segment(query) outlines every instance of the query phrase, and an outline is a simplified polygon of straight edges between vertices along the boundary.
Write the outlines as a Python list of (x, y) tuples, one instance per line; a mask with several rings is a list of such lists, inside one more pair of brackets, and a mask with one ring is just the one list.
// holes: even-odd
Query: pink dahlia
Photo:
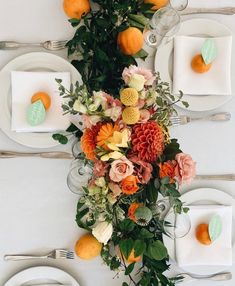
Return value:
[(157, 123), (153, 121), (150, 121), (145, 123), (137, 124), (133, 127), (131, 138), (132, 148), (132, 153), (133, 153), (138, 156), (139, 159), (146, 162), (150, 162), (150, 163), (154, 161), (163, 153), (164, 147), (164, 135), (161, 128)]

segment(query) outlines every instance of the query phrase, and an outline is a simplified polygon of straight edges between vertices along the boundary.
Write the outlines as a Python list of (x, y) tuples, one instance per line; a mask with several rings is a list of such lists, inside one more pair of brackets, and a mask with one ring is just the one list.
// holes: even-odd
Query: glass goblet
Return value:
[(170, 4), (172, 8), (178, 11), (182, 11), (187, 8), (188, 4), (188, 0), (170, 0)]

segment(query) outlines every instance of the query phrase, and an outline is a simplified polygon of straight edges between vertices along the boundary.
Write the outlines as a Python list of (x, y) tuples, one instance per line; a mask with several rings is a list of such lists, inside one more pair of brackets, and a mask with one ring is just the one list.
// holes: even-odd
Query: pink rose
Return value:
[(115, 182), (119, 182), (128, 176), (132, 175), (134, 168), (133, 164), (124, 156), (120, 159), (116, 160), (111, 163), (111, 168), (109, 174), (111, 180)]
[(150, 115), (151, 116), (149, 111), (145, 109), (141, 110), (140, 111), (140, 120), (139, 121), (143, 123), (148, 121), (150, 119)]
[(175, 158), (177, 165), (175, 169), (175, 174), (178, 179), (180, 184), (185, 182), (187, 183), (189, 182), (195, 177), (196, 173), (196, 163), (193, 161), (191, 156), (187, 154), (183, 153), (178, 153)]
[(145, 85), (152, 85), (155, 79), (155, 77), (150, 70), (143, 68), (132, 65), (128, 67), (130, 68), (126, 68), (123, 70), (122, 77), (126, 84), (128, 84), (130, 79), (133, 74), (139, 74), (143, 76), (144, 76), (145, 80)]
[(117, 99), (116, 99), (112, 96), (104, 92), (103, 91), (103, 96), (105, 97), (107, 101), (107, 106), (108, 104), (107, 108), (109, 108), (117, 106), (121, 107), (122, 105), (121, 101)]
[(138, 178), (141, 184), (147, 184), (151, 178), (152, 176), (152, 174), (153, 168), (151, 164), (147, 162), (142, 161), (136, 156), (134, 155), (129, 158), (134, 164), (134, 171)]
[(104, 177), (107, 172), (108, 166), (109, 165), (105, 162), (99, 161), (95, 161), (93, 169), (93, 173), (96, 178), (99, 177)]
[(108, 185), (108, 186), (112, 192), (112, 197), (116, 198), (117, 197), (122, 193), (122, 191), (118, 184), (116, 184), (112, 182), (111, 181)]

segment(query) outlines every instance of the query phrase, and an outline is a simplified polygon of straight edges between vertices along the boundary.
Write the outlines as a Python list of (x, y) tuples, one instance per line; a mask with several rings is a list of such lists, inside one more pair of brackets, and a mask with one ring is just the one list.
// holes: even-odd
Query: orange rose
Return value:
[(135, 202), (134, 202), (129, 206), (128, 213), (128, 217), (135, 222), (136, 222), (136, 219), (134, 214), (135, 212), (138, 208), (139, 207), (143, 205), (143, 204)]
[(137, 184), (139, 182), (137, 177), (133, 175), (130, 175), (128, 176), (121, 181), (121, 185), (122, 191), (124, 194), (130, 195), (136, 193), (139, 188)]
[(170, 179), (170, 183), (174, 183), (175, 173), (175, 169), (177, 164), (176, 161), (173, 160), (173, 161), (168, 160), (168, 161), (159, 164), (160, 172), (159, 170), (159, 175), (161, 179), (165, 177), (169, 177)]

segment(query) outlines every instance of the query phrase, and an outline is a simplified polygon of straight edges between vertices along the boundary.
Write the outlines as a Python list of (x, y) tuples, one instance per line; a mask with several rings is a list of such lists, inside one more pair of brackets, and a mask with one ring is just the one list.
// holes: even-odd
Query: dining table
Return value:
[[(0, 159), (0, 286), (2, 286), (14, 274), (29, 267), (41, 265), (53, 266), (64, 270), (73, 276), (81, 286), (96, 286), (121, 285), (124, 276), (122, 272), (118, 273), (112, 272), (103, 263), (100, 257), (88, 262), (77, 258), (73, 260), (62, 260), (57, 259), (14, 261), (4, 261), (4, 255), (12, 253), (48, 253), (51, 249), (62, 248), (73, 250), (76, 241), (84, 231), (78, 228), (75, 220), (76, 208), (78, 197), (67, 188), (66, 180), (72, 159), (55, 159), (24, 157), (6, 159)], [(218, 174), (235, 173), (235, 96), (231, 100), (216, 110), (216, 112), (230, 112), (232, 116), (230, 121), (224, 122), (198, 121), (174, 127), (170, 131), (172, 138), (177, 138), (185, 153), (191, 154), (197, 165), (197, 174)], [(73, 35), (75, 30), (70, 24), (62, 8), (62, 0), (7, 0), (0, 0), (0, 40), (16, 41), (29, 43), (50, 40), (69, 40)], [(71, 152), (72, 139), (67, 145), (60, 145), (47, 149), (35, 149), (23, 146), (11, 140), (0, 129), (0, 150), (8, 150), (20, 152), (61, 151)], [(181, 189), (182, 193), (202, 187), (213, 188), (226, 192), (235, 198), (235, 181), (215, 180), (199, 180), (195, 180)], [(42, 47), (23, 47), (15, 50), (0, 50), (0, 69), (17, 56), (36, 51), (45, 51)], [(181, 16), (183, 21), (193, 18), (200, 18), (213, 19), (227, 26), (235, 34), (235, 15), (203, 14)], [(235, 6), (234, 0), (196, 0), (189, 0), (189, 5), (202, 8), (209, 7)], [(214, 285), (233, 286), (235, 279), (235, 269), (234, 265), (225, 270), (232, 271), (233, 279), (225, 282), (203, 281), (193, 281), (191, 285), (209, 286)], [(147, 48), (149, 55), (145, 61), (139, 61), (139, 65), (149, 68), (154, 69), (155, 48)], [(191, 116), (202, 116), (212, 114), (215, 110), (204, 112), (193, 112), (177, 108), (179, 114), (185, 114)], [(168, 275), (173, 276), (183, 271), (171, 260), (171, 266)], [(232, 63), (232, 81), (235, 81), (235, 46), (233, 42)], [(54, 52), (47, 51), (67, 59), (67, 49)]]

